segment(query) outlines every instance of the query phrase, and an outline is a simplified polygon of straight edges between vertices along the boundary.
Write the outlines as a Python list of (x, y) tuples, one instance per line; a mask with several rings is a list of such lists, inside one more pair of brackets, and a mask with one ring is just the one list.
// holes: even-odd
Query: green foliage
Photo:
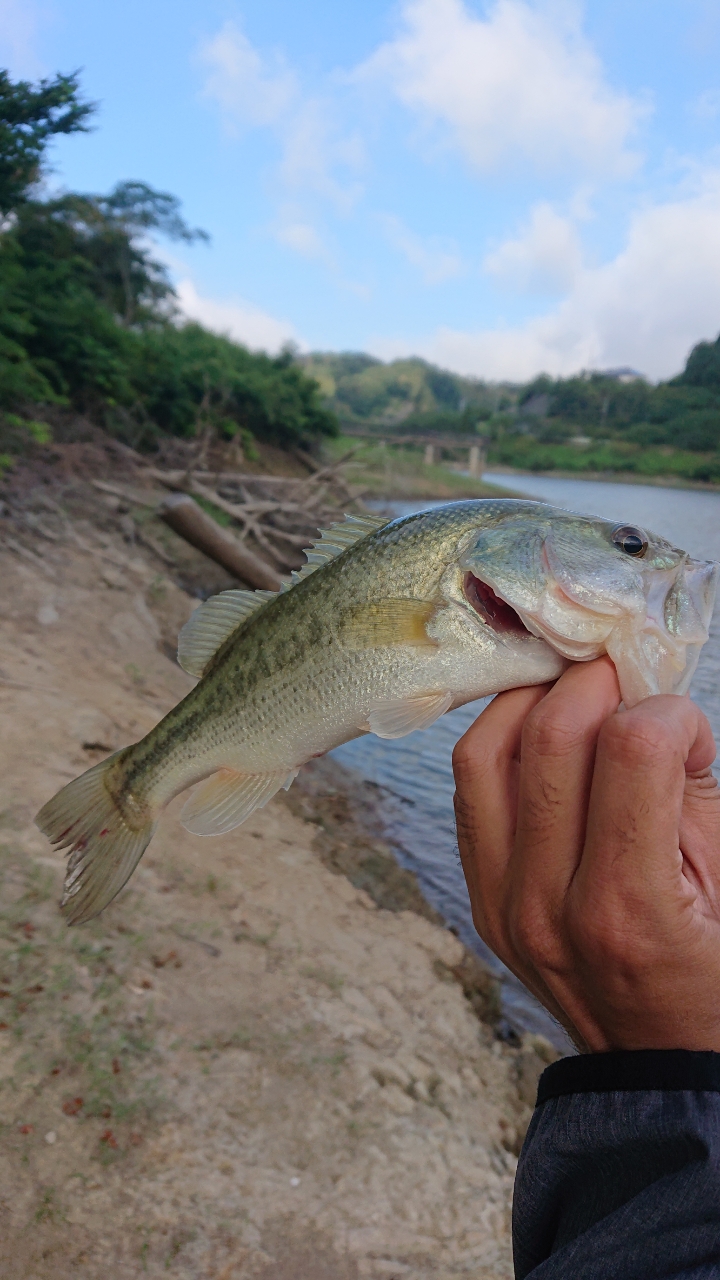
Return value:
[(321, 434), (336, 434), (335, 417), (322, 405), (317, 384), (305, 376), (288, 352), (277, 357), (251, 353), (227, 338), (210, 333), (195, 323), (177, 327), (168, 325), (147, 331), (136, 342), (133, 382), (147, 414), (162, 430), (181, 436), (192, 436), (209, 425), (229, 440), (241, 426), (257, 438), (282, 445), (300, 441)]
[(702, 342), (694, 347), (688, 359), (685, 370), (675, 381), (677, 385), (683, 385), (702, 387), (720, 391), (720, 335), (714, 343)]
[(549, 444), (540, 442), (531, 435), (508, 435), (493, 443), (489, 453), (489, 462), (528, 471), (545, 472), (557, 470), (573, 474), (587, 472), (634, 474), (640, 478), (663, 474), (672, 475), (681, 480), (720, 482), (720, 450), (702, 458), (688, 450), (659, 449), (625, 441), (598, 441), (584, 447), (568, 444)]
[[(41, 171), (44, 148), (54, 133), (83, 130), (92, 108), (78, 100), (77, 77), (61, 77), (32, 86), (23, 82), (13, 84), (0, 72), (0, 210), (4, 186), (12, 193), (12, 214), (0, 236), (0, 409), (7, 411), (0, 425), (0, 445), (15, 453), (37, 436), (28, 424), (38, 419), (29, 407), (52, 403), (78, 409), (138, 447), (151, 447), (162, 431), (184, 436), (213, 431), (228, 439), (239, 434), (250, 453), (254, 437), (278, 444), (300, 443), (337, 430), (334, 415), (321, 403), (318, 384), (297, 365), (289, 351), (276, 358), (254, 354), (229, 339), (178, 321), (173, 288), (166, 268), (151, 255), (145, 239), (149, 231), (187, 242), (207, 239), (207, 234), (184, 223), (177, 198), (141, 182), (121, 182), (107, 195), (71, 193), (51, 200), (31, 199), (31, 188)], [(358, 356), (359, 368), (370, 359)]]
[(87, 120), (94, 110), (94, 105), (80, 102), (77, 73), (69, 76), (58, 75), (52, 80), (44, 79), (36, 87), (25, 81), (12, 83), (6, 71), (0, 71), (0, 212), (6, 216), (17, 208), (27, 197), (29, 189), (38, 181), (41, 173), (43, 154), (52, 136), (88, 130)]
[(399, 431), (449, 431), (465, 433), (474, 431), (478, 422), (487, 420), (497, 409), (504, 390), (488, 386), (479, 380), (464, 378), (433, 366), (418, 358), (397, 360), (386, 365), (371, 357), (357, 353), (317, 353), (301, 359), (305, 370), (318, 380), (327, 402), (343, 421)]
[[(588, 436), (591, 440), (615, 446), (622, 443), (647, 449), (655, 446), (700, 453), (720, 451), (720, 343), (701, 343), (693, 349), (683, 374), (671, 381), (653, 386), (640, 378), (627, 383), (601, 373), (590, 373), (571, 378), (554, 380), (544, 375), (521, 389), (513, 423), (506, 429), (511, 433), (528, 435), (538, 444), (561, 444), (577, 435)], [(540, 396), (547, 406), (543, 417), (532, 417), (529, 411)]]
[(409, 433), (438, 433), (445, 432), (466, 435), (472, 434), (477, 431), (484, 435), (485, 425), (489, 418), (472, 406), (467, 406), (461, 411), (454, 411), (448, 408), (426, 411), (415, 411), (402, 421), (400, 429)]

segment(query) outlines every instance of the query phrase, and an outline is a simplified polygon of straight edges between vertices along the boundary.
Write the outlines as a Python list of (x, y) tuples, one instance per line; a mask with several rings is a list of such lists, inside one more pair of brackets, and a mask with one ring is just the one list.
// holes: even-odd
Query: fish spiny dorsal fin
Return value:
[(196, 609), (180, 632), (178, 640), (178, 662), (188, 674), (198, 677), (202, 676), (211, 659), (229, 635), (233, 632), (250, 616), (269, 601), (275, 598), (278, 593), (270, 591), (228, 590), (210, 598)]
[(280, 589), (286, 591), (335, 558), (348, 548), (365, 537), (381, 528), (389, 522), (387, 517), (378, 517), (368, 514), (358, 515), (346, 515), (343, 521), (334, 523), (326, 530), (321, 530), (320, 539), (304, 552), (307, 558), (307, 564), (291, 574), (292, 581)]

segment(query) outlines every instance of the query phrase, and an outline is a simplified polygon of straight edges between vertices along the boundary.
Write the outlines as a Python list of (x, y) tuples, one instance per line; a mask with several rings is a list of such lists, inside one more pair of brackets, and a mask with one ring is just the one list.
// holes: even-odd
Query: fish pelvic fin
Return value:
[(451, 708), (453, 701), (453, 694), (447, 690), (410, 698), (384, 701), (375, 703), (370, 709), (366, 724), (362, 727), (382, 738), (393, 739), (402, 737), (416, 730), (427, 728)]
[(69, 855), (61, 907), (69, 925), (83, 923), (100, 913), (114, 898), (130, 877), (152, 837), (156, 826), (156, 814), (137, 805), (137, 813), (128, 813), (129, 804), (122, 811), (108, 784), (113, 767), (128, 749), (123, 749), (95, 766), (67, 785), (42, 808), (34, 821), (57, 849), (66, 849)]
[(198, 835), (208, 836), (222, 834), (230, 831), (246, 820), (254, 810), (263, 807), (282, 788), (288, 790), (299, 770), (295, 769), (262, 774), (246, 774), (224, 767), (197, 786), (181, 811), (180, 820), (187, 830)]

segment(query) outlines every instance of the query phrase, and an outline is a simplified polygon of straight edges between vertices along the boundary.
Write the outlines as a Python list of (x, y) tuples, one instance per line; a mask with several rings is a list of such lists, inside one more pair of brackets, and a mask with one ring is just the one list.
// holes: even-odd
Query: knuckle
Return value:
[(606, 722), (600, 733), (599, 744), (602, 751), (615, 762), (632, 767), (643, 765), (651, 766), (678, 756), (679, 752), (678, 734), (663, 720), (643, 714), (637, 714), (632, 710), (615, 716)]
[(568, 706), (562, 709), (544, 700), (527, 718), (523, 732), (523, 748), (541, 756), (556, 756), (565, 757), (574, 751), (583, 737), (583, 728), (579, 719)]
[(471, 736), (466, 734), (455, 746), (452, 756), (452, 766), (455, 778), (460, 786), (471, 780), (483, 777), (495, 763), (496, 758), (490, 743), (486, 743), (480, 735)]
[(607, 901), (596, 905), (594, 911), (586, 909), (574, 919), (572, 931), (575, 946), (594, 968), (610, 974), (621, 969), (628, 972), (642, 962), (645, 946), (642, 914), (627, 910), (625, 905), (611, 896)]
[(522, 903), (515, 910), (510, 921), (510, 931), (516, 951), (538, 971), (554, 968), (557, 963), (557, 943), (553, 931), (549, 928), (544, 913), (534, 903)]

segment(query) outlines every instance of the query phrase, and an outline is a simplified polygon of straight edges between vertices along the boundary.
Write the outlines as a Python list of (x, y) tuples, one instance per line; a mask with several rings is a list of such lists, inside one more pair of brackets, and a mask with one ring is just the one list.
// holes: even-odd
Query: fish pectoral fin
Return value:
[(242, 823), (256, 809), (263, 807), (281, 788), (288, 789), (297, 774), (298, 769), (259, 774), (247, 774), (223, 767), (197, 786), (181, 810), (180, 820), (187, 830), (198, 835), (216, 835), (228, 832)]
[(392, 739), (399, 738), (419, 729), (427, 728), (437, 719), (450, 709), (454, 697), (448, 690), (411, 698), (375, 703), (370, 710), (365, 728), (382, 738)]
[(341, 620), (339, 628), (340, 645), (347, 650), (356, 650), (404, 644), (419, 647), (438, 648), (437, 642), (428, 635), (426, 628), (437, 608), (437, 603), (407, 598), (391, 598), (382, 600), (366, 602), (349, 610)]

